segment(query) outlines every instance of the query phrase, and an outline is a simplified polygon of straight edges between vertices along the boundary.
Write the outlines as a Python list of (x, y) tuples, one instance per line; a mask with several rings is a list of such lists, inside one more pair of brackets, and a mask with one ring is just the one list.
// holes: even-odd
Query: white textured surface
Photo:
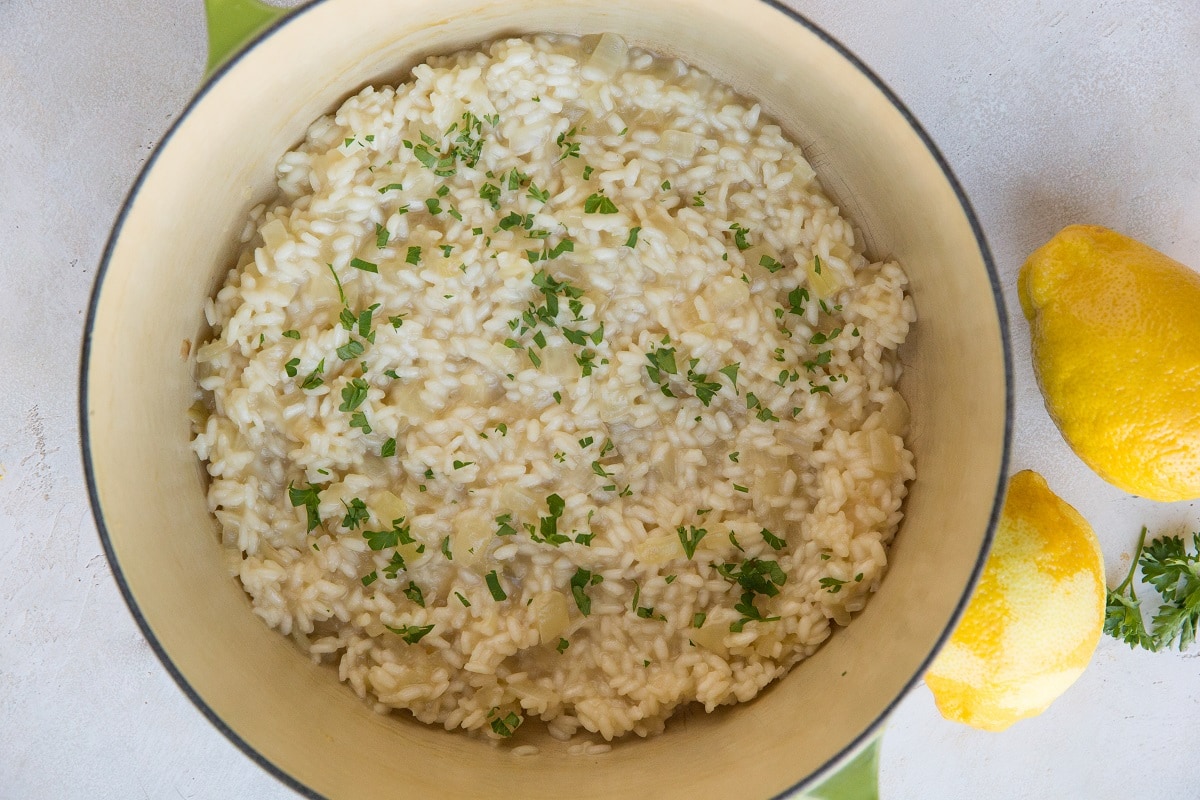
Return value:
[[(191, 706), (157, 662), (124, 607), (103, 557), (88, 509), (79, 462), (75, 388), (83, 311), (110, 223), (139, 167), (200, 80), (205, 51), (200, 4), (181, 0), (34, 3), (0, 2), (0, 371), (6, 383), (0, 394), (0, 798), (289, 798), (295, 796), (239, 753)], [(1015, 275), (1025, 255), (1067, 222), (1087, 221), (1116, 227), (1200, 268), (1200, 18), (1192, 0), (1134, 3), (1058, 0), (1016, 3), (922, 0), (885, 3), (792, 2), (863, 58), (907, 103), (944, 151), (978, 210), (1004, 280), (1013, 330), (1017, 409), (1013, 468), (1035, 467), (1097, 527), (1113, 579), (1124, 569), (1140, 523), (1159, 529), (1200, 529), (1200, 508), (1191, 503), (1161, 505), (1124, 496), (1089, 472), (1066, 448), (1044, 411), (1028, 364), (1028, 331), (1015, 303)], [(1185, 798), (1200, 795), (1200, 769), (1191, 735), (1200, 725), (1200, 653), (1147, 655), (1105, 638), (1085, 676), (1044, 715), (993, 735), (942, 721), (927, 690), (919, 686), (895, 713), (883, 742), (883, 798)]]

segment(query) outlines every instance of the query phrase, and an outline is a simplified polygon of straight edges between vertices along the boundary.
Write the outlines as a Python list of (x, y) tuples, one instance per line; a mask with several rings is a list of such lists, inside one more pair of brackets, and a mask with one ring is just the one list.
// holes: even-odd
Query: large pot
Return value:
[[(203, 713), (252, 758), (301, 793), (331, 797), (510, 798), (767, 798), (803, 792), (849, 798), (873, 797), (875, 739), (886, 716), (919, 679), (964, 607), (985, 559), (1005, 476), (1011, 414), (1011, 377), (1002, 299), (987, 247), (970, 205), (942, 157), (909, 112), (864, 65), (811, 23), (767, 0), (412, 0), (322, 0), (286, 15), (245, 0), (209, 0), (214, 64), (257, 27), (266, 32), (213, 73), (153, 154), (125, 203), (107, 247), (89, 310), (84, 345), (81, 406), (84, 458), (96, 519), (109, 560), (131, 610), (165, 666)], [(547, 738), (539, 756), (517, 758), (486, 743), (394, 716), (380, 716), (253, 615), (239, 583), (227, 577), (214, 521), (206, 509), (204, 472), (188, 446), (193, 364), (180, 350), (203, 332), (202, 308), (232, 263), (248, 210), (272, 194), (274, 164), (315, 119), (368, 82), (400, 80), (422, 58), (499, 37), (540, 31), (617, 33), (637, 45), (686, 59), (755, 99), (803, 146), (827, 190), (864, 231), (869, 254), (895, 256), (907, 267), (919, 320), (902, 354), (917, 470), (887, 576), (874, 599), (852, 624), (752, 703), (678, 718), (656, 739), (622, 741), (602, 757), (567, 756), (564, 746)], [(847, 762), (852, 769), (814, 789)]]

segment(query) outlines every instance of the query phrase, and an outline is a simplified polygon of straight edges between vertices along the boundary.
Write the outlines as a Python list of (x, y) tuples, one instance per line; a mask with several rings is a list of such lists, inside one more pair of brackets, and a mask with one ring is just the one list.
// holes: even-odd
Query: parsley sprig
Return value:
[[(1104, 632), (1130, 645), (1153, 651), (1174, 648), (1182, 651), (1195, 641), (1197, 627), (1200, 622), (1200, 533), (1193, 533), (1193, 552), (1189, 552), (1184, 539), (1176, 536), (1164, 537), (1146, 544), (1147, 529), (1143, 526), (1129, 572), (1119, 586), (1107, 592)], [(1151, 620), (1151, 628), (1147, 630), (1141, 608), (1141, 599), (1137, 597), (1133, 579), (1140, 564), (1143, 579), (1161, 596), (1162, 604)]]

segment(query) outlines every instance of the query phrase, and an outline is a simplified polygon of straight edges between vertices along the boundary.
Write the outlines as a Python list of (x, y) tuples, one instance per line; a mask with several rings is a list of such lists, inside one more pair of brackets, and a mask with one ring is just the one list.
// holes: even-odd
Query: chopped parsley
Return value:
[(352, 498), (349, 504), (343, 503), (347, 510), (346, 515), (342, 518), (341, 526), (349, 530), (354, 530), (360, 527), (369, 517), (369, 512), (364, 502), (358, 498)]
[(422, 607), (426, 606), (422, 590), (414, 582), (410, 581), (407, 587), (403, 592), (411, 601)]
[(517, 534), (517, 530), (512, 523), (512, 518), (511, 514), (503, 514), (495, 518), (498, 528), (496, 534), (498, 536), (509, 536)]
[(708, 533), (706, 529), (700, 528), (693, 526), (678, 526), (677, 531), (685, 556), (689, 559), (693, 558), (697, 547), (699, 543)]
[(389, 437), (381, 447), (380, 456), (385, 458), (394, 456), (396, 452), (396, 439), (393, 437)]
[[(558, 161), (564, 160), (569, 157), (579, 157), (580, 149), (579, 143), (571, 141), (571, 137), (575, 136), (577, 128), (573, 127), (567, 131), (559, 135), (556, 140), (557, 145), (564, 150)], [(585, 167), (585, 180), (587, 177)]]
[(333, 277), (338, 290), (340, 300), (343, 305), (346, 303), (346, 299), (343, 287), (339, 277), (331, 264), (327, 263), (327, 266)]
[(734, 242), (739, 251), (745, 251), (751, 246), (746, 238), (749, 233), (749, 229), (737, 223), (733, 223), (729, 229), (734, 232)]
[[(490, 725), (493, 731), (498, 735), (504, 738), (511, 737), (521, 724), (523, 719), (514, 712), (510, 712), (502, 718), (498, 717), (491, 720)], [(494, 708), (491, 713), (494, 714), (498, 712)]]
[(618, 209), (611, 199), (601, 192), (591, 194), (585, 201), (584, 206), (584, 212), (588, 213), (611, 214), (618, 213)]
[(485, 581), (494, 600), (498, 601), (503, 601), (507, 599), (507, 595), (501, 586), (499, 580), (496, 570), (492, 570), (485, 576)]
[(636, 226), (631, 228), (627, 239), (625, 243), (625, 247), (633, 248), (637, 246), (638, 236), (642, 228), (640, 226)]
[(591, 600), (586, 592), (588, 588), (603, 581), (603, 576), (580, 567), (576, 571), (570, 582), (573, 597), (581, 613), (585, 616), (591, 615)]
[(760, 257), (759, 265), (764, 267), (772, 274), (777, 272), (782, 269), (784, 265), (780, 262), (768, 255), (765, 254)]
[[(489, 203), (494, 210), (498, 210), (500, 206), (499, 200), (501, 193), (500, 187), (490, 183), (486, 183), (479, 189), (479, 197), (489, 202)], [(483, 229), (476, 229), (480, 232), (474, 235), (480, 235)]]
[(282, 337), (298, 340), (301, 338), (299, 331), (293, 329), (282, 331)]
[(434, 629), (434, 624), (423, 626), (407, 626), (394, 627), (386, 624), (383, 626), (393, 633), (399, 636), (408, 644), (416, 644)]
[(341, 360), (345, 361), (349, 361), (353, 360), (362, 354), (365, 350), (364, 345), (355, 339), (351, 339), (344, 345), (336, 349), (336, 353)]
[(834, 594), (838, 593), (843, 585), (847, 583), (847, 581), (838, 579), (831, 577), (821, 577), (819, 581), (820, 586), (826, 589), (829, 593)]
[(407, 248), (406, 263), (414, 265), (419, 265), (421, 260), (422, 247), (418, 246), (411, 246)]
[(765, 542), (773, 549), (777, 551), (784, 549), (787, 543), (784, 539), (776, 536), (771, 532), (765, 528), (760, 531), (760, 534)]
[(305, 379), (301, 384), (301, 388), (305, 390), (310, 390), (315, 389), (323, 384), (323, 378), (319, 377), (323, 374), (325, 362), (323, 358), (309, 375)]
[(307, 531), (311, 532), (320, 525), (319, 505), (320, 501), (318, 488), (311, 484), (306, 489), (299, 489), (289, 482), (288, 489), (288, 494), (292, 507), (298, 507), (302, 505), (306, 508), (307, 518)]
[(341, 393), (343, 401), (339, 407), (339, 411), (346, 412), (353, 411), (359, 407), (365, 400), (368, 392), (369, 386), (365, 380), (361, 378), (354, 378), (347, 385), (342, 388)]
[(370, 262), (364, 260), (356, 257), (351, 260), (350, 265), (352, 267), (366, 272), (378, 274), (378, 268), (377, 264)]

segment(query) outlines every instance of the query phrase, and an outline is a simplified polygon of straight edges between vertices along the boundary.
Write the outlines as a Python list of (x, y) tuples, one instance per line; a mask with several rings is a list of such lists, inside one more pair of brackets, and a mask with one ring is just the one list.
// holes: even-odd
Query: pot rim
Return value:
[[(302, 797), (318, 800), (326, 799), (261, 754), (256, 747), (230, 728), (194, 689), (163, 648), (140, 610), (117, 559), (101, 506), (90, 445), (88, 390), (93, 326), (110, 261), (133, 204), (159, 156), (209, 90), (237, 67), (246, 54), (286, 25), (329, 0), (312, 0), (266, 25), (209, 74), (162, 137), (141, 169), (121, 206), (104, 249), (88, 304), (83, 335), (79, 382), (79, 415), (82, 457), (87, 491), (100, 542), (125, 603), (149, 646), (179, 688), (210, 723), (254, 763)], [(842, 43), (800, 13), (776, 0), (759, 0), (815, 35), (868, 79), (902, 117), (928, 150), (954, 193), (970, 225), (986, 269), (998, 317), (1005, 378), (1005, 416), (1003, 440), (995, 493), (982, 546), (963, 595), (933, 648), (896, 695), (861, 733), (814, 771), (770, 800), (783, 800), (818, 785), (879, 735), (885, 722), (919, 682), (960, 621), (982, 573), (992, 545), (1003, 503), (1011, 453), (1014, 404), (1012, 349), (1006, 306), (999, 276), (981, 224), (966, 193), (943, 154), (914, 115), (890, 87)]]

